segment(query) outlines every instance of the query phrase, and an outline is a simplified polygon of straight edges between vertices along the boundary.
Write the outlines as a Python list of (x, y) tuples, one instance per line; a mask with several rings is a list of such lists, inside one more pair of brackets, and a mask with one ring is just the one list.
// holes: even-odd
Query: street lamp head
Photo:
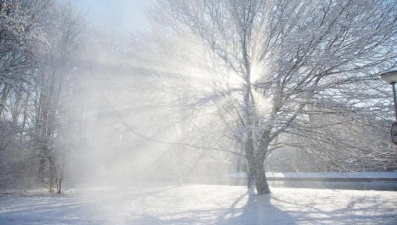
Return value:
[(393, 123), (391, 129), (391, 134), (392, 140), (395, 145), (397, 145), (397, 97), (396, 86), (395, 88), (397, 81), (397, 71), (389, 71), (391, 72), (387, 72), (383, 73), (380, 75), (382, 80), (392, 85), (393, 93), (394, 104), (395, 112), (396, 122)]
[(387, 72), (383, 73), (380, 75), (382, 80), (390, 84), (397, 83), (397, 71), (389, 71), (391, 72)]

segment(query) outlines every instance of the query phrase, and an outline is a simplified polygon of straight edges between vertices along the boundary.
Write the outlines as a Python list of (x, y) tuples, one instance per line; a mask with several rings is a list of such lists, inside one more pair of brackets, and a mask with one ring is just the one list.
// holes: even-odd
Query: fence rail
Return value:
[[(267, 173), (267, 178), (269, 185), (277, 187), (311, 188), (347, 189), (360, 190), (382, 190), (397, 191), (397, 172), (368, 172), (346, 173), (327, 172), (329, 173)], [(245, 173), (236, 173), (229, 176), (237, 186), (246, 183), (246, 177)]]
[[(269, 186), (278, 187), (304, 188), (333, 189), (369, 190), (378, 190), (397, 191), (397, 172), (369, 172), (343, 173), (332, 172), (328, 173), (266, 173)], [(234, 173), (224, 177), (213, 178), (205, 177), (187, 177), (183, 178), (183, 183), (192, 184), (203, 184), (226, 185), (232, 185), (243, 186), (247, 184), (247, 178), (245, 173)]]

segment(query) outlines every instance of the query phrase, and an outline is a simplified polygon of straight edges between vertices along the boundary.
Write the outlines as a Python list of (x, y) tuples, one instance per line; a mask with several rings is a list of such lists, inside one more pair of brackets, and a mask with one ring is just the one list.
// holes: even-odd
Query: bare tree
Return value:
[(63, 178), (64, 154), (72, 143), (70, 136), (74, 136), (77, 129), (71, 129), (65, 121), (71, 122), (71, 108), (70, 99), (75, 93), (78, 85), (75, 70), (79, 54), (78, 50), (82, 41), (81, 37), (84, 26), (84, 20), (82, 14), (75, 9), (71, 3), (61, 3), (50, 0), (2, 0), (0, 4), (0, 119), (2, 128), (0, 132), (2, 151), (3, 155), (1, 163), (7, 163), (15, 166), (8, 171), (16, 170), (25, 173), (24, 177), (38, 177), (32, 172), (38, 170), (39, 176), (47, 184), (50, 192), (61, 192), (61, 185)]
[[(161, 64), (157, 64), (158, 71), (171, 81), (177, 81), (189, 98), (188, 106), (198, 109), (204, 105), (211, 106), (211, 110), (200, 111), (210, 121), (222, 121), (224, 131), (222, 135), (228, 135), (232, 129), (234, 140), (240, 143), (249, 165), (248, 175), (250, 185), (255, 179), (257, 192), (261, 194), (271, 193), (266, 178), (263, 162), (272, 151), (285, 144), (276, 141), (279, 135), (285, 133), (301, 135), (311, 115), (355, 115), (355, 109), (373, 111), (378, 102), (372, 100), (365, 90), (379, 87), (376, 78), (379, 73), (396, 67), (397, 47), (397, 2), (369, 0), (359, 1), (271, 1), (255, 0), (243, 1), (237, 0), (203, 1), (168, 0), (155, 2), (151, 10), (152, 21), (160, 25), (154, 29), (158, 34), (156, 52), (163, 52), (156, 56)], [(306, 127), (311, 134), (304, 137), (323, 141), (326, 136), (315, 135), (316, 127)], [(210, 133), (207, 126), (207, 135), (215, 136), (221, 129), (213, 129)], [(330, 144), (334, 147), (339, 147), (335, 139)], [(178, 75), (170, 78), (168, 70)]]
[[(2, 0), (0, 3), (0, 82), (0, 92), (1, 96), (0, 101), (0, 116), (3, 116), (3, 111), (9, 94), (15, 91), (20, 92), (26, 89), (26, 85), (31, 79), (31, 73), (36, 64), (37, 60), (35, 53), (36, 46), (40, 41), (40, 32), (36, 23), (35, 18), (37, 12), (33, 7), (28, 11), (23, 1), (8, 1)], [(31, 1), (31, 4), (46, 2), (43, 0)]]
[(74, 86), (76, 86), (76, 74), (73, 73), (73, 69), (76, 65), (79, 54), (78, 49), (82, 41), (81, 37), (84, 26), (84, 21), (81, 13), (76, 10), (70, 2), (62, 4), (53, 2), (46, 7), (42, 19), (44, 35), (46, 41), (42, 47), (42, 54), (36, 80), (35, 100), (36, 112), (35, 116), (34, 129), (31, 133), (34, 143), (39, 150), (40, 163), (39, 168), (39, 176), (43, 182), (47, 183), (50, 192), (54, 192), (57, 187), (57, 193), (61, 193), (61, 187), (64, 176), (64, 152), (68, 146), (63, 141), (70, 141), (68, 136), (70, 131), (67, 128), (67, 124), (63, 124), (63, 120), (68, 120), (68, 110), (65, 109), (69, 97), (74, 94)]
[(15, 0), (3, 1), (0, 4), (0, 95), (0, 120), (4, 129), (1, 129), (1, 142), (7, 147), (2, 149), (2, 153), (7, 157), (2, 157), (2, 162), (12, 166), (5, 166), (4, 172), (14, 174), (10, 176), (15, 180), (26, 178), (26, 169), (33, 151), (26, 151), (26, 130), (28, 123), (30, 109), (29, 104), (34, 81), (34, 72), (38, 65), (39, 58), (37, 52), (37, 46), (42, 43), (41, 28), (38, 20), (40, 9), (47, 4), (48, 0), (19, 1)]

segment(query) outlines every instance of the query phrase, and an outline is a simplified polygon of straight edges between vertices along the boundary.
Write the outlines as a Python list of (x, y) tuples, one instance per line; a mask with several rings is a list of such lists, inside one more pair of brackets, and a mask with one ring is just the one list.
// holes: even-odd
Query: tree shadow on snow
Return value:
[(375, 196), (366, 196), (362, 197), (351, 198), (349, 204), (345, 207), (329, 211), (322, 213), (326, 215), (326, 217), (320, 217), (316, 220), (319, 222), (327, 222), (327, 218), (332, 218), (331, 221), (347, 221), (340, 224), (372, 224), (393, 225), (397, 224), (397, 218), (395, 204), (393, 204), (391, 200), (380, 200)]
[[(157, 190), (145, 191), (125, 190), (118, 192), (112, 189), (104, 193), (100, 191), (90, 191), (85, 193), (56, 195), (46, 194), (40, 194), (29, 196), (9, 196), (0, 198), (0, 224), (90, 224), (120, 224), (116, 217), (116, 223), (110, 223), (114, 216), (106, 211), (108, 209), (115, 209), (111, 211), (116, 215), (120, 216), (122, 221), (124, 215), (117, 213), (118, 206), (121, 206), (120, 211), (122, 211), (124, 206), (133, 201), (155, 195), (176, 188), (174, 187), (167, 187)], [(151, 218), (146, 215), (147, 224), (151, 224), (157, 218)]]
[[(128, 224), (159, 224), (166, 225), (189, 224), (205, 224), (228, 225), (248, 225), (285, 224), (295, 224), (294, 219), (288, 213), (277, 207), (271, 204), (272, 195), (258, 195), (251, 193), (248, 191), (237, 198), (231, 205), (226, 208), (221, 207), (209, 209), (201, 208), (190, 210), (184, 210), (172, 213), (171, 211), (165, 218), (164, 215), (160, 216), (154, 215), (144, 214), (137, 218), (128, 220)], [(245, 206), (241, 207), (242, 203)], [(171, 204), (170, 207), (174, 207)]]
[(396, 211), (393, 203), (388, 200), (381, 201), (374, 196), (370, 197), (366, 196), (364, 197), (348, 197), (349, 199), (347, 206), (335, 200), (335, 203), (331, 203), (331, 205), (323, 204), (319, 201), (315, 202), (306, 202), (302, 203), (293, 201), (288, 201), (275, 197), (271, 198), (274, 203), (279, 205), (281, 204), (290, 209), (285, 213), (289, 215), (289, 220), (271, 220), (274, 224), (292, 224), (296, 223), (299, 224), (303, 223), (318, 224), (375, 224), (392, 225), (397, 224), (397, 217), (395, 213)]
[(238, 204), (237, 203), (243, 199), (242, 197), (238, 199), (226, 213), (219, 220), (217, 224), (226, 225), (252, 225), (275, 224), (295, 224), (294, 218), (285, 211), (271, 204), (272, 194), (263, 195), (259, 195), (252, 193), (251, 194), (249, 190), (245, 195), (246, 197), (248, 194), (248, 200), (243, 208), (237, 208), (233, 207)]

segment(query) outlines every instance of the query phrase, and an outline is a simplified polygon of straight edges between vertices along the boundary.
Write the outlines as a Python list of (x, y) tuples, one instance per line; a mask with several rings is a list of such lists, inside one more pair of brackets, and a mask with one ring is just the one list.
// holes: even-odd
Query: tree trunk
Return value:
[(255, 183), (257, 194), (267, 194), (271, 193), (267, 180), (265, 171), (264, 166), (264, 159), (266, 155), (266, 150), (269, 142), (261, 142), (260, 144), (262, 151), (254, 151), (254, 144), (253, 139), (249, 136), (245, 144), (245, 149), (246, 157), (248, 164), (247, 178), (248, 180), (248, 189)]
[(254, 171), (256, 188), (257, 190), (257, 194), (261, 195), (262, 194), (267, 194), (271, 193), (267, 180), (263, 162), (263, 160), (259, 159), (257, 159), (256, 158), (254, 167), (255, 165)]
[(255, 157), (247, 157), (248, 165), (249, 167), (247, 172), (248, 184), (248, 188), (250, 188), (255, 182), (256, 189), (258, 194), (267, 194), (271, 193), (269, 185), (268, 185), (265, 171), (263, 162), (265, 162), (257, 156)]
[(39, 178), (42, 183), (44, 183), (45, 179), (44, 176), (44, 172), (46, 160), (45, 160), (44, 156), (41, 156), (39, 167), (38, 174)]
[(245, 172), (247, 172), (248, 188), (251, 188), (253, 186), (255, 179), (254, 169), (252, 169), (252, 165), (250, 165), (248, 170)]
[(56, 180), (57, 186), (57, 193), (60, 194), (62, 193), (62, 187), (63, 175), (63, 171), (60, 176), (59, 181), (58, 179)]

